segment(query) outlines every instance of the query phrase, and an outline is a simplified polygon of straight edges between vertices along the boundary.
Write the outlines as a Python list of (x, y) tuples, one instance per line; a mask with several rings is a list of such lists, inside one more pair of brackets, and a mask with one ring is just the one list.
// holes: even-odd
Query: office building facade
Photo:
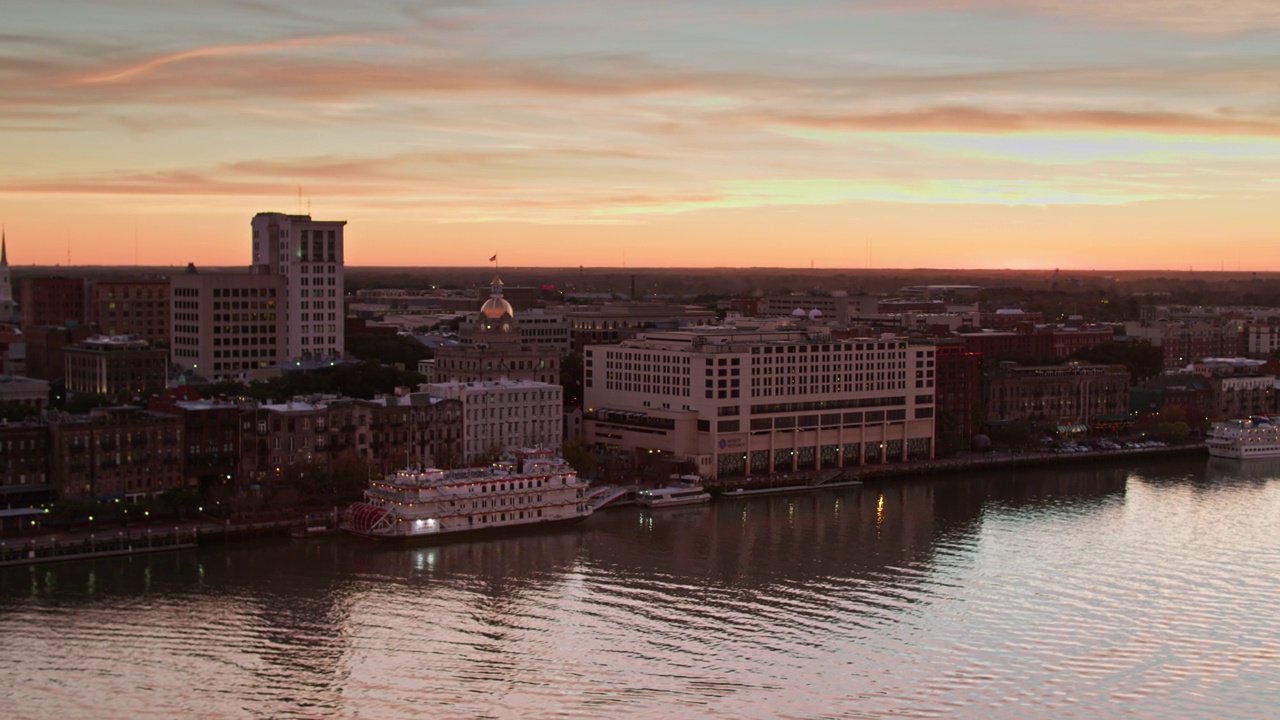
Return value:
[(753, 332), (719, 328), (646, 334), (617, 345), (587, 346), (584, 359), (584, 441), (605, 450), (625, 451), (640, 459), (655, 455), (693, 466), (703, 477), (714, 478), (814, 471), (933, 457), (935, 361), (933, 346), (913, 345), (895, 337), (836, 339), (823, 327)]

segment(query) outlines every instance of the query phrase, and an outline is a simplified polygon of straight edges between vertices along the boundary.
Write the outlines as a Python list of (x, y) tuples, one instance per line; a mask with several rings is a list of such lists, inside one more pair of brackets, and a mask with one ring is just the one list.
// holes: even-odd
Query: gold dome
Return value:
[(499, 319), (504, 316), (513, 317), (514, 313), (513, 309), (510, 303), (503, 298), (499, 296), (497, 297), (492, 297), (484, 303), (480, 311), (482, 316), (489, 319)]
[(497, 320), (505, 317), (514, 318), (514, 310), (510, 303), (503, 298), (503, 284), (500, 278), (495, 276), (491, 284), (491, 296), (482, 306), (480, 312), (483, 318), (491, 320)]

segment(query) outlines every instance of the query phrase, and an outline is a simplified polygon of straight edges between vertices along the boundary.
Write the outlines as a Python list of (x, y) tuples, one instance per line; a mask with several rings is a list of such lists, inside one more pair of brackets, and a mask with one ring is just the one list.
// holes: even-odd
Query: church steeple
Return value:
[(0, 226), (0, 323), (10, 322), (14, 316), (14, 306), (10, 273), (7, 257), (7, 240), (4, 227)]

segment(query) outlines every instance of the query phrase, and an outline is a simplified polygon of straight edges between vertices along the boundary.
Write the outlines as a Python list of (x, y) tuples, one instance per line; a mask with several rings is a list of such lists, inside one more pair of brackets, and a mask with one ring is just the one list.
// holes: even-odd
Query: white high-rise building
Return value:
[(316, 221), (309, 216), (266, 212), (255, 215), (252, 221), (252, 271), (256, 274), (277, 275), (283, 278), (284, 291), (278, 310), (282, 316), (284, 331), (282, 354), (287, 360), (317, 360), (341, 358), (344, 346), (343, 318), (344, 258), (344, 221)]

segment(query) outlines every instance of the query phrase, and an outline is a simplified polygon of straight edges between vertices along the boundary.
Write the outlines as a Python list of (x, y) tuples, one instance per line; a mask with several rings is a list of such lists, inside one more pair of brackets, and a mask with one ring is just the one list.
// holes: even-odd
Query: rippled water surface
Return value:
[(430, 548), (391, 548), (340, 538), (206, 547), (193, 552), (0, 570), (0, 716), (7, 718), (340, 717), (723, 717), (1276, 717), (1280, 708), (1280, 464), (1209, 463), (1196, 459), (1000, 473), (720, 502), (709, 507), (648, 512), (625, 508), (599, 513), (573, 531)]

